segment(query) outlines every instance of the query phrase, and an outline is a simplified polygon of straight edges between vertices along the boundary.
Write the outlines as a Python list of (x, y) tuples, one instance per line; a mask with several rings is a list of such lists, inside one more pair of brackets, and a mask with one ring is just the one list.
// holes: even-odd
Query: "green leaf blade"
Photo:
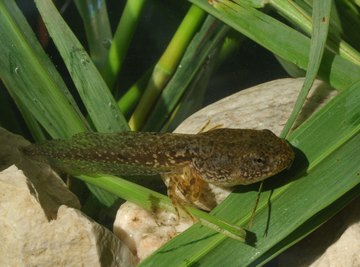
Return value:
[[(260, 200), (254, 223), (251, 229), (257, 236), (256, 248), (220, 236), (211, 231), (197, 227), (193, 227), (174, 239), (143, 262), (141, 266), (166, 266), (172, 261), (172, 266), (184, 266), (184, 261), (188, 264), (235, 266), (242, 266), (263, 264), (297, 241), (311, 232), (333, 215), (336, 210), (328, 210), (333, 204), (345, 205), (346, 201), (339, 201), (346, 195), (353, 192), (347, 201), (359, 194), (360, 174), (360, 161), (358, 157), (360, 150), (360, 122), (358, 114), (360, 113), (360, 82), (347, 90), (342, 92), (317, 113), (302, 125), (290, 136), (290, 140), (299, 151), (296, 156), (294, 166), (291, 170), (284, 174), (265, 182), (265, 189)], [(239, 187), (237, 191), (233, 193), (220, 205), (213, 210), (213, 214), (229, 222), (244, 226), (249, 219), (257, 194), (253, 188)], [(271, 196), (271, 209), (266, 205), (272, 189), (274, 190)]]
[(305, 79), (304, 83), (297, 99), (293, 110), (280, 136), (285, 137), (289, 132), (302, 108), (306, 100), (308, 94), (317, 75), (320, 66), (324, 51), (326, 43), (329, 26), (331, 6), (333, 5), (331, 0), (325, 1), (319, 1), (314, 3), (313, 15), (312, 19), (313, 23), (313, 27), (312, 36), (310, 44), (309, 61), (307, 68)]
[[(211, 5), (205, 0), (189, 0), (230, 26), (256, 42), (278, 56), (296, 65), (305, 70), (309, 64), (308, 60), (310, 48), (310, 39), (303, 34), (258, 10), (245, 5), (239, 5), (227, 0), (216, 1)], [(360, 80), (360, 67), (353, 63), (326, 49), (324, 55), (319, 71), (319, 77), (329, 83), (333, 87), (340, 90), (347, 88), (359, 80)]]
[(106, 84), (85, 50), (69, 28), (53, 4), (49, 2), (39, 1), (35, 1), (41, 15), (66, 65), (92, 121), (99, 132), (111, 132), (128, 130), (128, 125), (123, 115), (120, 111)]
[(87, 129), (86, 124), (77, 108), (75, 103), (56, 69), (42, 49), (31, 29), (20, 11), (14, 2), (10, 1), (0, 2), (1, 17), (0, 15), (0, 32), (2, 37), (7, 41), (0, 44), (1, 51), (0, 56), (0, 75), (9, 92), (20, 107), (21, 110), (31, 111), (30, 115), (34, 116), (51, 136), (55, 138), (65, 138)]

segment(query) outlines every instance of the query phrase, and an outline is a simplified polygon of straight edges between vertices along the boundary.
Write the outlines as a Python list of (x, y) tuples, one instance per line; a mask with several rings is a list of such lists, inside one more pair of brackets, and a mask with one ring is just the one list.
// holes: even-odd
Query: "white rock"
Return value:
[(348, 227), (338, 240), (329, 247), (327, 249), (323, 255), (312, 264), (309, 266), (314, 267), (356, 267), (360, 266), (360, 222), (355, 223)]
[(304, 239), (287, 250), (279, 256), (277, 261), (278, 266), (311, 267), (360, 267), (360, 197), (354, 200), (350, 204)]
[(118, 210), (114, 224), (114, 234), (118, 236), (131, 250), (141, 260), (145, 258), (162, 245), (178, 234), (185, 230), (193, 224), (192, 220), (189, 218), (181, 218), (179, 223), (174, 213), (164, 211), (160, 211), (156, 215), (130, 202), (125, 202)]
[[(219, 126), (223, 128), (269, 129), (279, 135), (291, 112), (304, 81), (303, 78), (296, 79), (286, 78), (267, 82), (241, 91), (218, 101), (200, 110), (182, 122), (174, 132), (183, 133), (198, 133), (207, 124), (206, 130)], [(308, 96), (299, 119), (297, 125), (308, 117), (328, 100), (337, 93), (322, 81), (316, 80)]]
[(28, 144), (19, 136), (13, 135), (0, 128), (0, 170), (8, 166), (12, 162), (18, 166), (13, 165), (0, 172), (0, 266), (135, 266), (137, 261), (128, 248), (114, 235), (108, 230), (85, 216), (78, 210), (71, 207), (79, 208), (80, 204), (76, 197), (69, 191), (61, 179), (46, 165), (37, 163), (23, 157), (16, 147)]
[[(198, 133), (205, 125), (207, 130), (218, 126), (230, 128), (243, 128), (262, 129), (266, 128), (272, 130), (276, 135), (280, 133), (288, 118), (303, 83), (304, 79), (281, 79), (258, 85), (239, 92), (221, 100), (202, 109), (185, 120), (175, 131), (179, 133)], [(148, 212), (133, 204), (125, 203), (119, 210), (114, 223), (114, 233), (131, 245), (133, 253), (136, 253), (141, 260), (180, 232), (173, 230), (176, 225), (159, 225), (159, 220), (156, 215)], [(298, 123), (306, 118), (317, 108), (336, 93), (320, 81), (316, 81), (306, 103)], [(208, 199), (209, 203), (220, 203), (230, 193), (229, 189), (217, 187), (210, 185), (214, 198)], [(185, 221), (176, 226), (186, 229), (191, 221)], [(169, 217), (161, 219), (172, 222), (173, 214), (169, 213), (165, 213)]]

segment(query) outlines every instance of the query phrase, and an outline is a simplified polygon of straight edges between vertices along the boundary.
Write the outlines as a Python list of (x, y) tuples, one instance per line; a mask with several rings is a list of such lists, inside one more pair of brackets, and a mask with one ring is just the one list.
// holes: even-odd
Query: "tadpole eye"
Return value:
[(253, 161), (254, 163), (258, 165), (262, 165), (265, 164), (265, 159), (260, 157), (256, 157), (258, 158), (254, 158)]

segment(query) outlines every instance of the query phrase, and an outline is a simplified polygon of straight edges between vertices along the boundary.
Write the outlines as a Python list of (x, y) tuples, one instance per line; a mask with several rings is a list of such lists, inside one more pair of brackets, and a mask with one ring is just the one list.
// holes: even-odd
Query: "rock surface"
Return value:
[[(304, 81), (304, 78), (295, 79), (287, 78), (272, 81), (265, 83), (246, 89), (220, 100), (200, 110), (182, 122), (174, 132), (183, 133), (197, 133), (205, 126), (205, 130), (219, 126), (222, 128), (238, 128), (261, 129), (269, 129), (279, 135), (291, 112)], [(308, 96), (305, 104), (295, 126), (297, 126), (312, 114), (315, 110), (319, 108), (332, 97), (337, 93), (322, 82), (316, 79)]]
[[(267, 128), (279, 135), (291, 112), (299, 92), (303, 83), (304, 79), (280, 79), (248, 88), (221, 100), (202, 109), (185, 120), (175, 131), (179, 133), (198, 133), (205, 127), (205, 131), (215, 127), (263, 129)], [(156, 216), (134, 205), (124, 204), (119, 210), (114, 225), (115, 233), (119, 233), (120, 238), (126, 236), (127, 242), (132, 244), (132, 251), (138, 255), (141, 260), (174, 236), (175, 231), (169, 231), (169, 227), (174, 229), (175, 225), (159, 225), (155, 232), (152, 227), (148, 227), (148, 222), (157, 222)], [(333, 96), (337, 93), (332, 90), (325, 84), (320, 81), (315, 82), (297, 124), (305, 120), (313, 111), (317, 109)], [(225, 199), (231, 191), (229, 188), (223, 188), (210, 185), (212, 192), (210, 195), (215, 197), (208, 200), (211, 203), (219, 203)], [(147, 218), (136, 222), (135, 228), (133, 220), (140, 217)], [(172, 214), (169, 212), (167, 221), (171, 222)], [(187, 228), (189, 222), (184, 222), (184, 228)]]
[(358, 222), (349, 226), (344, 232), (339, 239), (326, 249), (325, 253), (320, 256), (317, 260), (310, 265), (312, 267), (338, 267), (342, 266), (344, 267), (355, 266), (360, 266), (360, 223)]
[(0, 128), (0, 242), (0, 266), (136, 266), (137, 260), (123, 243), (107, 229), (88, 218), (79, 211), (80, 205), (78, 199), (67, 188), (61, 179), (46, 165), (37, 163), (23, 157), (17, 148), (26, 145), (27, 141)]
[(141, 260), (147, 257), (158, 248), (178, 234), (182, 232), (192, 225), (193, 221), (189, 218), (181, 218), (179, 223), (177, 223), (175, 214), (166, 211), (162, 211), (155, 216), (154, 214), (130, 202), (125, 202), (118, 210), (114, 224), (114, 232), (131, 250)]
[(286, 251), (278, 257), (278, 266), (284, 266), (305, 267), (309, 266), (314, 267), (356, 267), (360, 266), (360, 196), (339, 213), (307, 237)]

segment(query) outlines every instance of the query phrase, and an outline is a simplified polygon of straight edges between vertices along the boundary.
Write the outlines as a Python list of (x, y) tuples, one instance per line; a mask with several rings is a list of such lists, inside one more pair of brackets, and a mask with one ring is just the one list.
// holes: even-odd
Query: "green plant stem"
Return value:
[[(146, 131), (158, 131), (165, 123), (181, 98), (190, 87), (189, 86), (194, 79), (199, 79), (199, 77), (195, 78), (199, 71), (212, 68), (208, 66), (213, 64), (209, 63), (216, 58), (213, 54), (217, 47), (221, 45), (221, 42), (226, 34), (229, 30), (229, 27), (221, 23), (212, 16), (207, 16), (196, 36), (192, 39), (179, 64), (182, 67), (177, 69), (162, 91), (159, 99), (149, 115), (142, 129)], [(205, 79), (202, 83), (203, 84), (207, 83)]]
[(122, 15), (116, 30), (107, 58), (104, 68), (99, 71), (102, 75), (109, 88), (113, 88), (125, 57), (130, 44), (134, 33), (136, 29), (146, 2), (146, 0), (128, 0), (123, 11)]
[(186, 15), (178, 29), (173, 37), (166, 50), (156, 65), (146, 89), (142, 97), (129, 122), (130, 128), (133, 130), (140, 130), (152, 107), (164, 87), (177, 68), (178, 64), (186, 49), (189, 43), (204, 19), (206, 13), (194, 5), (192, 5)]
[(151, 68), (143, 74), (143, 76), (134, 84), (130, 87), (126, 93), (122, 96), (118, 102), (118, 105), (122, 113), (127, 117), (131, 115), (139, 101), (142, 95), (145, 90), (147, 83), (151, 75), (152, 68)]

